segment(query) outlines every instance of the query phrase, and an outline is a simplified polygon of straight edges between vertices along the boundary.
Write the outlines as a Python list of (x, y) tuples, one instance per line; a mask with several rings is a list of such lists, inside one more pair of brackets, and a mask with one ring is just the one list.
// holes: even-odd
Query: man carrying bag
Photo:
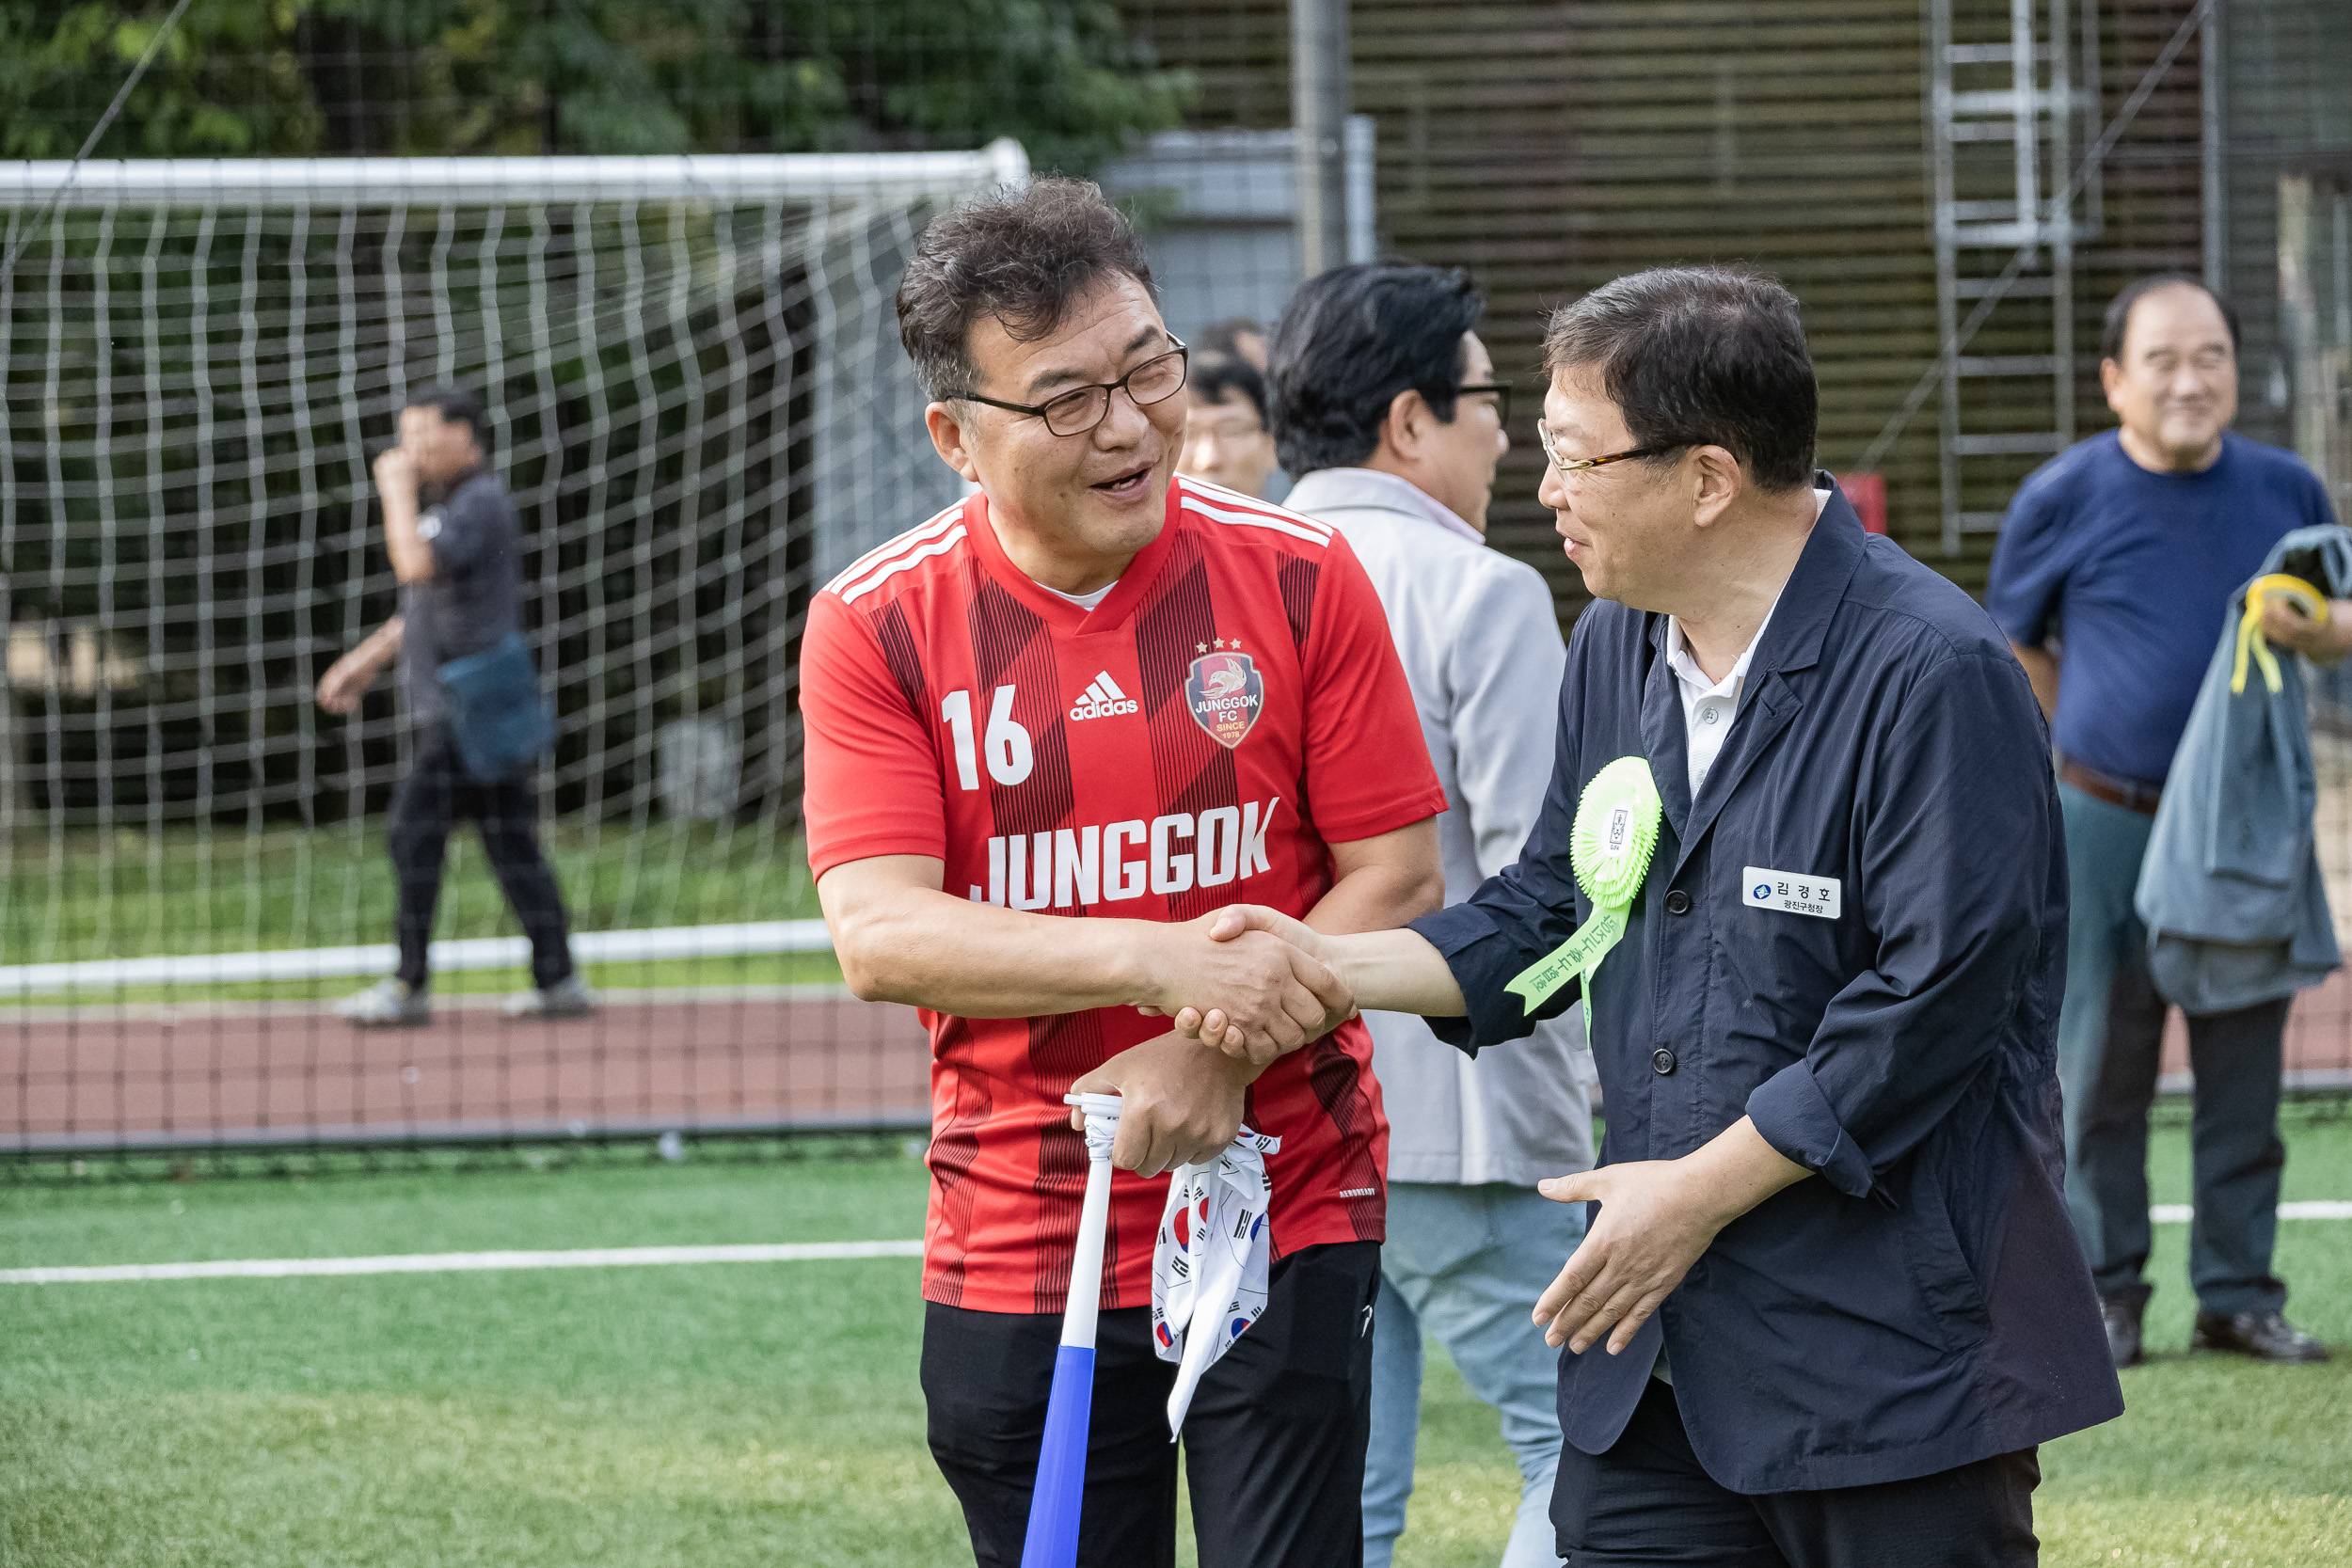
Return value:
[(438, 386), (415, 393), (400, 415), (400, 441), (374, 461), (388, 548), (402, 593), (402, 612), (333, 665), (319, 684), (318, 701), (329, 713), (351, 713), (386, 664), (405, 655), (403, 688), (412, 732), (411, 759), (389, 815), (388, 842), (398, 883), (399, 972), (336, 1005), (336, 1014), (361, 1027), (429, 1022), (428, 947), (451, 824), (461, 816), (475, 820), (494, 873), (532, 946), (532, 989), (508, 999), (509, 1017), (572, 1017), (589, 1012), (594, 1001), (573, 966), (562, 894), (538, 843), (532, 772), (554, 733), (520, 623), (519, 524), (508, 492), (488, 466), (488, 420), (472, 393)]

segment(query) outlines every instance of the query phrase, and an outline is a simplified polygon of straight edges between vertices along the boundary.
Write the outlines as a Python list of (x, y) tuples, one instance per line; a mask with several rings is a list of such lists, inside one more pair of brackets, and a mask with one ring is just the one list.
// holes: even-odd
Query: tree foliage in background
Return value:
[[(1020, 138), (1038, 167), (1085, 171), (1118, 151), (1129, 135), (1174, 125), (1191, 87), (1185, 73), (1159, 70), (1111, 4), (1091, 0), (196, 0), (96, 153), (104, 157), (359, 153), (645, 153), (965, 147), (1003, 135)], [(0, 157), (71, 157), (169, 9), (168, 0), (0, 0)]]

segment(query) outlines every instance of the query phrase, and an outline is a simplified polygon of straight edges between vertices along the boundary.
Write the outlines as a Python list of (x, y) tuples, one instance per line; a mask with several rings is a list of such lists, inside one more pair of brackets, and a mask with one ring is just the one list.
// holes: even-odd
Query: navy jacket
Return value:
[[(1885, 539), (1870, 536), (1834, 491), (1757, 647), (1735, 725), (1695, 800), (1689, 796), (1683, 712), (1663, 649), (1665, 617), (1600, 602), (1582, 614), (1570, 641), (1550, 793), (1519, 859), (1466, 902), (1414, 924), (1449, 958), (1470, 1012), (1431, 1025), (1470, 1052), (1528, 1034), (1532, 1021), (1503, 983), (1563, 942), (1589, 911), (1570, 871), (1569, 830), (1583, 784), (1615, 757), (1645, 756), (1664, 802), (1661, 836), (1623, 939), (1594, 974), (1592, 1045), (1605, 1096), (1604, 1164), (1685, 1156), (1746, 1114), (1777, 1149), (1816, 1172), (1727, 1226), (1624, 1354), (1563, 1355), (1558, 1402), (1566, 1439), (1592, 1454), (1615, 1442), (1645, 1386), (1662, 1338), (1692, 1447), (1715, 1481), (1743, 1494), (1850, 1486), (1916, 1477), (2033, 1445), (2114, 1417), (2122, 1408), (2091, 1285), (2063, 1207), (2055, 1035), (2067, 949), (2066, 879), (2048, 735), (2024, 673), (1981, 608)], [(1763, 871), (1839, 881), (1836, 919), (1755, 906)], [(1540, 1011), (1570, 1005), (1573, 983)]]

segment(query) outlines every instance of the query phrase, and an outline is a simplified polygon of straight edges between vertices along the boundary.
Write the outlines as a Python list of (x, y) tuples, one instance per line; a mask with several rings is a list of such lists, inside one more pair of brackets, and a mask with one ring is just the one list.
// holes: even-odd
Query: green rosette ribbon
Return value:
[(1589, 781), (1581, 794), (1570, 835), (1571, 866), (1580, 887), (1592, 905), (1592, 913), (1566, 942), (1508, 982), (1505, 990), (1522, 997), (1526, 1013), (1532, 1014), (1573, 976), (1583, 980), (1583, 1016), (1589, 1033), (1591, 1020), (1590, 977), (1624, 934), (1630, 904), (1644, 883), (1658, 840), (1662, 812), (1661, 800), (1645, 758), (1629, 754), (1609, 763)]

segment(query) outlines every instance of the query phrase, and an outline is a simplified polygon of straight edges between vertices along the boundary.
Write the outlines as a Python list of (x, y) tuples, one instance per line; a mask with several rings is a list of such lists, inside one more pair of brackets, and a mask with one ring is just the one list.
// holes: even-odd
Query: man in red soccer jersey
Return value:
[[(1079, 1560), (1121, 1567), (1173, 1563), (1177, 1469), (1163, 1414), (1175, 1368), (1154, 1356), (1148, 1323), (1153, 1239), (1170, 1166), (1220, 1150), (1243, 1122), (1282, 1142), (1268, 1161), (1274, 1263), (1265, 1312), (1202, 1380), (1184, 1426), (1200, 1561), (1215, 1568), (1356, 1568), (1387, 1131), (1364, 1028), (1328, 973), (1279, 941), (1210, 942), (1205, 924), (1229, 902), (1272, 903), (1331, 933), (1384, 928), (1437, 907), (1442, 890), (1433, 817), (1444, 805), (1375, 592), (1331, 527), (1171, 473), (1183, 444), (1184, 348), (1165, 330), (1135, 235), (1089, 183), (1042, 179), (942, 216), (930, 230), (898, 295), (902, 339), (930, 392), (929, 427), (939, 452), (978, 493), (851, 565), (811, 606), (803, 666), (808, 853), (846, 977), (859, 995), (919, 1005), (933, 1037), (933, 1125), (922, 1366), (932, 1452), (961, 1503), (981, 1565), (1019, 1561), (1088, 1163), (1062, 1096), (1074, 1087), (1122, 1093)], [(1238, 1059), (1174, 1034), (1153, 1016), (1188, 1005), (1221, 1006), (1249, 1053)]]

